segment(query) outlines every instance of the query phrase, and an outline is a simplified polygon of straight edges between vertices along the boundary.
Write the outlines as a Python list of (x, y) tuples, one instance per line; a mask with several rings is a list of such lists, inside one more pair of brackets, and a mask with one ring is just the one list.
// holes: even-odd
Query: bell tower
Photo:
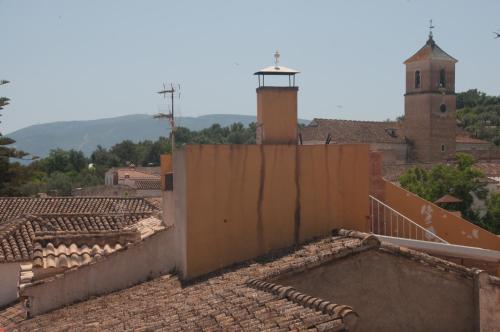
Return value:
[(404, 62), (406, 70), (405, 116), (403, 124), (404, 133), (409, 141), (410, 158), (420, 162), (426, 162), (441, 161), (453, 158), (455, 153), (456, 131), (456, 106), (455, 83), (455, 66), (456, 60), (441, 49), (434, 41), (432, 31), (433, 27), (431, 22), (429, 36), (425, 45), (417, 52)]

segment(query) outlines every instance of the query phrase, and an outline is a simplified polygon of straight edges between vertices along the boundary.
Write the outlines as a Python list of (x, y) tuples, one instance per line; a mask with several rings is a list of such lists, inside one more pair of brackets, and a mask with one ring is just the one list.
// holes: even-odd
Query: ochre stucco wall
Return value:
[(260, 87), (256, 90), (257, 94), (257, 143), (272, 144), (297, 144), (297, 97), (298, 87), (272, 87)]
[(464, 219), (452, 214), (436, 205), (421, 198), (385, 180), (385, 203), (421, 226), (432, 232), (450, 243), (460, 245), (478, 247), (495, 250), (500, 250), (500, 238), (493, 234), (469, 222)]
[(183, 162), (175, 162), (174, 186), (176, 205), (176, 225), (186, 242), (185, 266), (181, 269), (185, 277), (191, 278), (243, 260), (253, 258), (275, 249), (287, 247), (314, 237), (328, 234), (332, 229), (341, 227), (366, 231), (367, 220), (369, 213), (369, 184), (368, 145), (329, 145), (307, 146), (285, 145), (188, 145), (182, 150), (176, 151), (176, 157)]

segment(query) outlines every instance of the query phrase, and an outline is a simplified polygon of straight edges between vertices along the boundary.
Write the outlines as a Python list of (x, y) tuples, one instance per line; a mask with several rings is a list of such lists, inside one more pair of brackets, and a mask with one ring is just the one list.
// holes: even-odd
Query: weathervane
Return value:
[(277, 50), (274, 55), (275, 61), (275, 68), (278, 69), (279, 67), (279, 60), (280, 54), (278, 50)]
[(434, 20), (430, 19), (429, 24), (429, 38), (431, 39), (433, 38), (433, 34), (432, 30), (436, 27), (433, 25), (433, 21)]

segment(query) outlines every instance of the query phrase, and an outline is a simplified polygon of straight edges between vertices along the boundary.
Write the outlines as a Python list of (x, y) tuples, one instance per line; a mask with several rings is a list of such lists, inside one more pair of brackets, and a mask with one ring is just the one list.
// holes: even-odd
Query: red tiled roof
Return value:
[(404, 62), (405, 65), (412, 62), (430, 59), (447, 60), (457, 62), (457, 60), (448, 54), (439, 47), (431, 37), (427, 41), (425, 45), (418, 51)]
[(161, 188), (161, 182), (159, 178), (157, 179), (141, 179), (135, 180), (135, 188), (141, 190), (160, 190)]
[(79, 232), (45, 232), (36, 234), (35, 241), (33, 248), (33, 266), (43, 268), (70, 268), (88, 263), (93, 260), (121, 249), (127, 243), (139, 241), (141, 236), (137, 231), (127, 230), (85, 233)]
[(337, 235), (304, 245), (296, 250), (280, 256), (273, 255), (257, 262), (250, 262), (229, 268), (187, 283), (182, 284), (175, 276), (167, 275), (130, 288), (73, 305), (17, 323), (14, 327), (20, 330), (106, 330), (110, 331), (163, 329), (169, 331), (194, 330), (228, 330), (277, 331), (299, 330), (318, 331), (342, 331), (348, 328), (349, 323), (356, 324), (357, 315), (354, 309), (344, 305), (332, 303), (300, 293), (292, 288), (268, 282), (278, 276), (311, 268), (367, 250), (379, 250), (412, 260), (442, 273), (451, 274), (461, 279), (474, 277), (474, 270), (412, 250), (382, 243), (373, 235), (352, 231), (341, 230)]
[(48, 215), (34, 216), (30, 215), (22, 217), (0, 225), (0, 262), (26, 261), (33, 258), (33, 246), (36, 233), (41, 232), (79, 232), (86, 233), (119, 230), (136, 223), (145, 218), (151, 215), (144, 212), (144, 214), (126, 214), (104, 215)]
[[(333, 256), (338, 252), (349, 251), (363, 242), (358, 238), (335, 237), (304, 246), (301, 250), (266, 263), (256, 263), (245, 266), (227, 269), (219, 274), (205, 277), (183, 285), (175, 276), (167, 275), (131, 288), (63, 308), (19, 323), (14, 327), (21, 331), (42, 330), (60, 331), (64, 329), (85, 331), (93, 329), (115, 331), (130, 330), (163, 329), (167, 331), (194, 330), (229, 330), (276, 331), (293, 330), (326, 331), (346, 331), (347, 317), (353, 318), (357, 316), (350, 307), (302, 295), (296, 291), (281, 295), (269, 287), (251, 280), (266, 278), (314, 263)], [(311, 299), (315, 300), (313, 305), (306, 301)]]
[(306, 126), (300, 129), (301, 134), (304, 142), (325, 142), (329, 134), (332, 136), (332, 143), (398, 143), (405, 144), (405, 139), (401, 131), (401, 124), (397, 122), (354, 121), (350, 120), (324, 119), (314, 119)]
[(4, 197), (0, 198), (0, 224), (11, 219), (18, 217), (24, 214), (40, 215), (59, 214), (96, 214), (119, 213), (151, 213), (155, 208), (142, 198), (121, 198), (99, 197), (80, 197), (55, 197), (41, 198), (19, 197)]

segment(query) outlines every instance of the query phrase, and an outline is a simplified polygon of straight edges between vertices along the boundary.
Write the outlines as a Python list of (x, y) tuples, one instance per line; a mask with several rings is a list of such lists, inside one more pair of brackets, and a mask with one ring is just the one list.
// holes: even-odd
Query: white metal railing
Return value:
[(374, 234), (387, 236), (417, 240), (444, 243), (449, 243), (432, 232), (426, 229), (392, 208), (378, 199), (370, 195), (371, 213), (371, 229)]

